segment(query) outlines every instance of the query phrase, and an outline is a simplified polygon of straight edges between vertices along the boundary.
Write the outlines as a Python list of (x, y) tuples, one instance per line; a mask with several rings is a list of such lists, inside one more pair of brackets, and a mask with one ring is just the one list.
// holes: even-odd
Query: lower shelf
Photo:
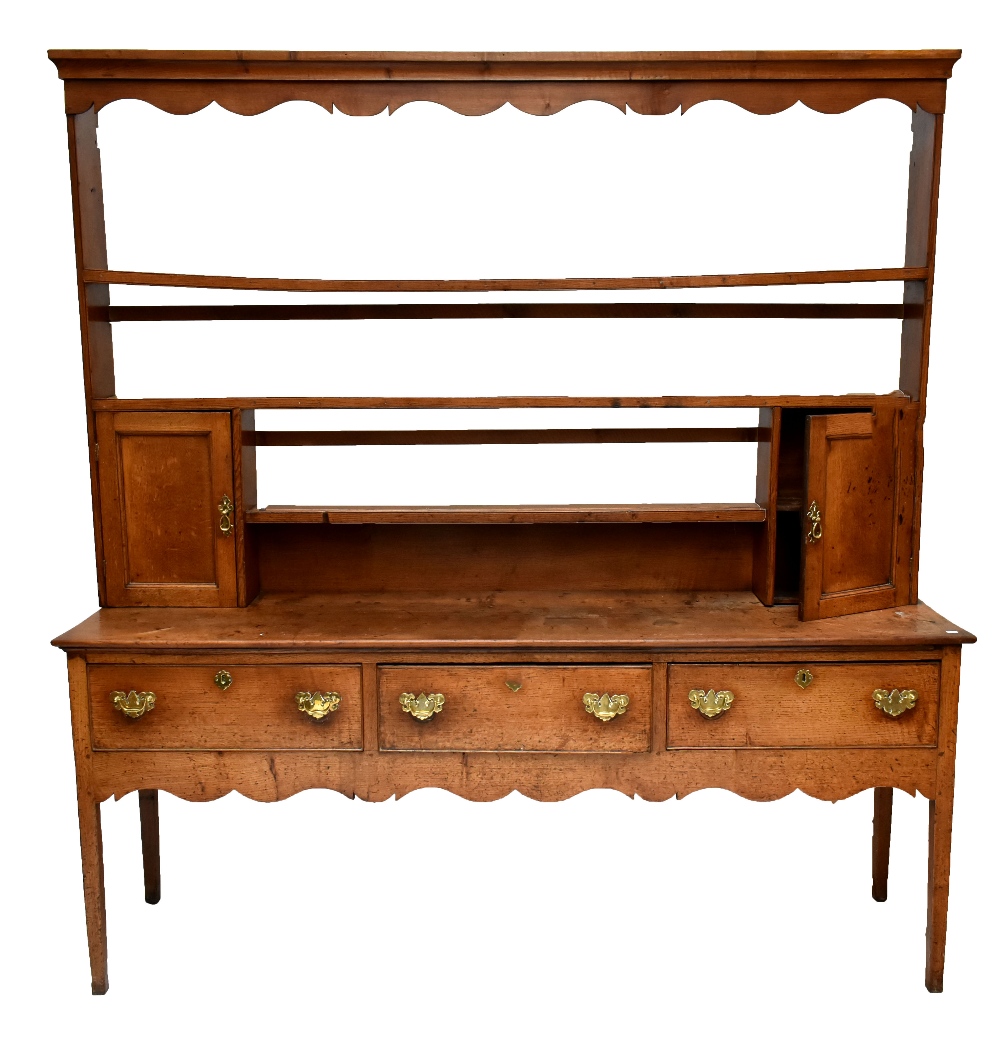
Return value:
[(251, 524), (327, 523), (332, 524), (498, 524), (587, 523), (763, 522), (766, 518), (766, 509), (755, 503), (724, 503), (717, 504), (544, 505), (478, 506), (343, 506), (339, 507), (274, 505), (246, 512), (246, 521)]

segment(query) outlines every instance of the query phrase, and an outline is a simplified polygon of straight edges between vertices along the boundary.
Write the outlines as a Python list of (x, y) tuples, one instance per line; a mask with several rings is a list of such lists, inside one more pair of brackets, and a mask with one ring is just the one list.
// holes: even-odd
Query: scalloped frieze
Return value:
[(630, 756), (538, 754), (378, 754), (314, 752), (230, 752), (94, 753), (93, 758), (94, 795), (100, 800), (122, 796), (139, 789), (161, 789), (190, 801), (211, 801), (234, 791), (257, 801), (279, 801), (307, 789), (326, 788), (369, 801), (381, 801), (425, 787), (441, 788), (471, 801), (494, 801), (516, 791), (537, 801), (561, 801), (592, 788), (608, 788), (649, 801), (662, 801), (708, 788), (721, 788), (755, 801), (772, 801), (799, 790), (817, 799), (835, 802), (872, 787), (889, 786), (933, 798), (936, 784), (935, 749), (891, 749), (682, 751)]
[(306, 101), (353, 116), (371, 116), (416, 101), (435, 102), (463, 115), (474, 116), (492, 112), (506, 104), (530, 115), (550, 115), (581, 101), (597, 101), (642, 114), (666, 114), (710, 100), (728, 101), (754, 114), (777, 114), (799, 102), (820, 113), (843, 113), (873, 99), (893, 99), (915, 110), (917, 106), (930, 113), (944, 113), (945, 81), (937, 80), (638, 81), (438, 82), (382, 82), (171, 80), (75, 80), (66, 82), (66, 112), (75, 115), (94, 107), (98, 110), (118, 99), (136, 99), (178, 116), (197, 112), (214, 102), (235, 114), (256, 115), (289, 101)]

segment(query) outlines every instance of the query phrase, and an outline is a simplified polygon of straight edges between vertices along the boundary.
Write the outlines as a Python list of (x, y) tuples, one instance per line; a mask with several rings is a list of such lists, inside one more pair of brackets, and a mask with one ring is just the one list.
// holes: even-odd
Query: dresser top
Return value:
[(292, 100), (312, 101), (354, 115), (370, 115), (414, 101), (433, 101), (466, 115), (483, 114), (508, 103), (523, 111), (546, 116), (578, 101), (595, 100), (643, 113), (666, 113), (711, 99), (729, 101), (757, 113), (775, 113), (799, 102), (825, 113), (843, 112), (873, 98), (888, 98), (935, 113), (944, 111), (944, 88), (960, 50), (872, 51), (575, 52), (359, 52), (67, 50), (48, 51), (66, 85), (66, 112), (79, 113), (123, 98), (140, 99), (172, 113), (192, 113), (213, 102), (246, 116)]
[(795, 606), (765, 607), (748, 593), (627, 593), (551, 594), (540, 592), (507, 592), (476, 595), (366, 594), (267, 595), (244, 609), (104, 608), (53, 642), (64, 650), (138, 650), (161, 651), (219, 648), (236, 650), (419, 649), (491, 649), (507, 647), (553, 649), (604, 649), (725, 650), (760, 646), (806, 648), (905, 648), (973, 643), (976, 639), (923, 604), (802, 622)]

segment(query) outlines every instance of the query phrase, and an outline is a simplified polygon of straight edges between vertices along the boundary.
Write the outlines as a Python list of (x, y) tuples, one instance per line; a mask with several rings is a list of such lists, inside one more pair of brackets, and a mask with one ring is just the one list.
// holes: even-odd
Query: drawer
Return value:
[[(509, 665), (503, 666), (403, 665), (379, 667), (379, 747), (384, 750), (600, 752), (645, 752), (650, 746), (651, 667), (610, 665)], [(605, 721), (585, 709), (584, 694), (628, 695), (627, 707)], [(444, 696), (443, 708), (422, 722), (404, 709), (399, 699), (405, 694)]]
[[(676, 664), (669, 667), (667, 747), (887, 747), (936, 745), (939, 690), (939, 665), (935, 663), (787, 663), (779, 664)], [(693, 691), (726, 690), (733, 694), (730, 708), (709, 719), (692, 706), (689, 694)], [(913, 690), (917, 695), (915, 705), (894, 717), (875, 706), (874, 690)], [(812, 677), (803, 688), (795, 680), (800, 670)]]
[[(135, 749), (188, 749), (197, 750), (314, 748), (353, 750), (362, 748), (361, 673), (359, 665), (285, 665), (213, 663), (176, 665), (140, 664), (92, 665), (88, 668), (93, 748), (98, 750)], [(111, 692), (148, 691), (155, 695), (154, 707), (139, 717), (130, 717), (114, 707)], [(296, 693), (340, 693), (340, 707), (318, 720), (299, 709)], [(223, 690), (213, 679), (223, 669), (229, 673), (232, 683)]]

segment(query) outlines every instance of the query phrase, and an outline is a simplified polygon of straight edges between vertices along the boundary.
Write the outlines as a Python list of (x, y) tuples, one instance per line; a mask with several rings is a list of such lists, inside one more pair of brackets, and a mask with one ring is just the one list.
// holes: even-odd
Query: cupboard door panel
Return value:
[(802, 588), (802, 618), (806, 620), (889, 607), (897, 604), (895, 551), (897, 540), (897, 493), (895, 463), (894, 415), (874, 412), (807, 416), (806, 431), (806, 474), (803, 529)]
[(235, 515), (230, 514), (230, 530), (222, 532), (219, 505), (224, 497), (233, 498), (230, 416), (223, 412), (182, 412), (98, 413), (99, 460), (108, 601), (109, 605), (228, 606), (236, 604)]

